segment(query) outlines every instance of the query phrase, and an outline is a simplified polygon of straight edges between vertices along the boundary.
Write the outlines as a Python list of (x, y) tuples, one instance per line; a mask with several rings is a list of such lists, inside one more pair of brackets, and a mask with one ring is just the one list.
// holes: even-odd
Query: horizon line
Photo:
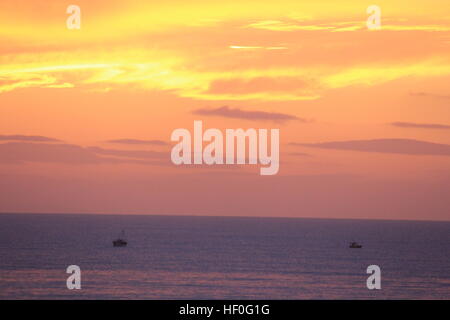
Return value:
[(209, 215), (181, 214), (150, 214), (142, 213), (144, 214), (130, 213), (99, 213), (87, 212), (83, 213), (77, 212), (62, 213), (52, 212), (4, 212), (0, 211), (0, 215), (7, 215), (5, 214), (18, 215), (22, 214), (25, 215), (86, 215), (91, 216), (95, 215), (114, 216), (139, 216), (172, 217), (213, 217), (220, 218), (252, 218), (275, 219), (279, 218), (286, 219), (307, 219), (330, 220), (357, 220), (380, 221), (395, 221), (424, 222), (445, 222), (449, 223), (450, 219), (448, 220), (436, 220), (414, 219), (398, 219), (376, 218), (356, 218), (318, 217), (304, 216), (300, 217), (292, 216), (253, 216), (235, 215), (231, 216), (221, 215)]

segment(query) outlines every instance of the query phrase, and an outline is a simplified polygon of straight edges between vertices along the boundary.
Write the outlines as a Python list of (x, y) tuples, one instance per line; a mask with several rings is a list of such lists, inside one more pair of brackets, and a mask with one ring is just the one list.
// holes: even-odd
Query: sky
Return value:
[[(0, 212), (161, 214), (430, 220), (450, 220), (450, 2), (446, 0), (414, 1), (284, 1), (131, 1), (81, 0), (73, 2), (51, 0), (43, 1), (0, 1)], [(280, 170), (275, 176), (260, 176), (259, 165), (175, 165), (170, 161), (171, 133), (178, 128), (193, 130), (193, 120), (201, 120), (205, 129), (263, 128), (280, 130)], [(374, 3), (381, 9), (381, 29), (369, 30), (365, 24), (369, 16), (365, 9)], [(77, 4), (81, 11), (81, 29), (67, 29), (67, 6)]]

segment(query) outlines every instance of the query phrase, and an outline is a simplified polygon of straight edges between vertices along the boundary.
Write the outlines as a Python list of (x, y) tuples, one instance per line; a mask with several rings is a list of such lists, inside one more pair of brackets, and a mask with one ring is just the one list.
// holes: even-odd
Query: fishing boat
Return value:
[(362, 248), (362, 245), (357, 243), (358, 242), (351, 242), (349, 246), (349, 248)]
[(113, 246), (116, 247), (123, 247), (127, 245), (127, 241), (125, 239), (125, 233), (123, 229), (122, 231), (118, 238), (114, 240), (113, 241)]

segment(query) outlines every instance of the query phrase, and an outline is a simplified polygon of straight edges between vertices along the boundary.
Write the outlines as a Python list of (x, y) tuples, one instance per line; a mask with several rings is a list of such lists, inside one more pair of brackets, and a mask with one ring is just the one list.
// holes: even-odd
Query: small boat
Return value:
[(127, 245), (127, 241), (125, 239), (125, 234), (123, 229), (122, 232), (116, 240), (113, 240), (113, 246), (116, 247), (123, 247)]
[(349, 246), (349, 248), (362, 248), (362, 245), (357, 243), (358, 242), (351, 242)]

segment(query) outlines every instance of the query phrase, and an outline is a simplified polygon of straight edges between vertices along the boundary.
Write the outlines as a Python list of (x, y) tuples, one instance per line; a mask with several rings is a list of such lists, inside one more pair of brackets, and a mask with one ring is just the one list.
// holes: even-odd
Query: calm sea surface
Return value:
[[(0, 299), (338, 299), (450, 299), (450, 222), (439, 222), (341, 220), (265, 218), (151, 216), (0, 214)], [(382, 290), (368, 290), (366, 286), (366, 268), (373, 264), (380, 266)], [(68, 265), (78, 265), (81, 269), (81, 290), (67, 290), (66, 285)], [(123, 228), (126, 232), (128, 247), (114, 248), (111, 242)], [(363, 244), (363, 249), (349, 249), (348, 244), (351, 240)]]

